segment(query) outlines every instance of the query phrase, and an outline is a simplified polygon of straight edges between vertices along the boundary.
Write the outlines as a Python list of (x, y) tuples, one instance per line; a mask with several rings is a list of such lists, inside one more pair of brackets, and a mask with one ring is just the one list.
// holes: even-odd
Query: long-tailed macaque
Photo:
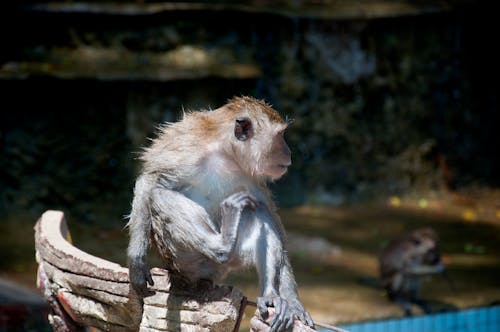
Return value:
[(283, 176), (291, 164), (291, 153), (283, 136), (288, 124), (277, 112), (264, 102), (248, 97), (235, 97), (225, 105), (213, 111), (202, 111), (185, 114), (181, 121), (164, 125), (161, 129), (158, 136), (141, 156), (143, 169), (135, 184), (134, 195), (129, 223), (130, 239), (128, 250), (128, 261), (131, 285), (141, 297), (147, 295), (147, 284), (154, 284), (145, 259), (151, 238), (167, 268), (173, 275), (192, 282), (207, 280), (217, 283), (223, 279), (229, 271), (246, 266), (255, 266), (259, 276), (260, 296), (257, 300), (259, 311), (266, 317), (268, 307), (274, 306), (276, 313), (271, 323), (272, 332), (291, 328), (296, 317), (311, 327), (314, 322), (299, 300), (296, 283), (284, 244), (284, 231), (267, 185), (267, 181), (273, 181)]
[(421, 228), (404, 235), (388, 244), (382, 251), (379, 256), (380, 271), (382, 284), (386, 290), (389, 298), (401, 306), (407, 316), (411, 316), (411, 305), (415, 304), (421, 307), (425, 313), (429, 311), (427, 303), (419, 298), (419, 291), (421, 286), (421, 282), (424, 277), (439, 273), (444, 272), (444, 267), (441, 262), (439, 248), (439, 242), (437, 234), (430, 228)]

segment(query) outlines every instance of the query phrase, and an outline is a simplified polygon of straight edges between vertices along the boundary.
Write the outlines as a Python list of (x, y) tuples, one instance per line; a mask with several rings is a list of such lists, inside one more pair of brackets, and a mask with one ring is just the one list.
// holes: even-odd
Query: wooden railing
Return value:
[[(71, 245), (71, 238), (62, 211), (47, 211), (41, 216), (35, 227), (36, 257), (39, 265), (37, 283), (51, 307), (49, 321), (55, 331), (84, 331), (86, 327), (93, 327), (105, 331), (225, 331), (237, 331), (246, 301), (244, 296), (237, 288), (230, 286), (218, 286), (208, 289), (189, 289), (178, 287), (173, 283), (166, 270), (155, 268), (151, 269), (154, 285), (151, 289), (154, 294), (141, 300), (135, 294), (129, 284), (128, 269), (117, 264), (91, 255)], [(267, 331), (270, 327), (255, 314), (250, 323), (252, 332)], [(295, 332), (313, 331), (296, 320), (294, 327)]]

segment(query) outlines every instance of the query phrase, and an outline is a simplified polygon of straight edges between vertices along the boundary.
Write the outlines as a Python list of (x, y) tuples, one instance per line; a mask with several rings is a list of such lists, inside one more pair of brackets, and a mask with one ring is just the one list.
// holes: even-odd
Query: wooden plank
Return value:
[(88, 254), (70, 244), (70, 235), (65, 222), (63, 213), (59, 211), (47, 211), (41, 217), (35, 227), (36, 255), (39, 265), (38, 286), (53, 309), (50, 321), (55, 331), (81, 331), (80, 327), (89, 326), (105, 331), (165, 331), (169, 330), (196, 331), (231, 331), (236, 323), (243, 296), (240, 291), (230, 286), (218, 286), (202, 290), (173, 287), (168, 271), (157, 268), (151, 270), (155, 284), (151, 289), (155, 294), (144, 299), (145, 306), (130, 288), (127, 269), (117, 264)]
[[(55, 331), (82, 331), (84, 327), (93, 327), (105, 331), (222, 331), (232, 331), (239, 320), (240, 310), (245, 296), (237, 289), (230, 286), (219, 286), (200, 288), (175, 285), (166, 270), (155, 268), (151, 270), (155, 285), (150, 288), (154, 293), (142, 300), (138, 299), (130, 287), (128, 276), (128, 269), (109, 261), (93, 256), (78, 249), (68, 241), (71, 237), (64, 219), (64, 214), (59, 211), (47, 211), (41, 217), (35, 227), (36, 255), (39, 264), (38, 285), (52, 309), (50, 321)], [(252, 331), (268, 331), (269, 326), (256, 314), (251, 323)], [(314, 331), (296, 319), (293, 332), (310, 332)]]
[(46, 261), (59, 268), (77, 274), (85, 275), (105, 280), (124, 282), (128, 282), (128, 270), (120, 265), (89, 254), (71, 245), (66, 238), (67, 228), (62, 211), (53, 211), (49, 210), (44, 213), (35, 227), (36, 229), (36, 249)]

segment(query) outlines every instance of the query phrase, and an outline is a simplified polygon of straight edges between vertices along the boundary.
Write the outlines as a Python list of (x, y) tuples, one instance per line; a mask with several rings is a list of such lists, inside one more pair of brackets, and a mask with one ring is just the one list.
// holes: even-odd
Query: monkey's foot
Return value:
[[(255, 315), (252, 318), (250, 322), (250, 332), (267, 332), (271, 331), (270, 325), (273, 318), (275, 314), (274, 308), (270, 307), (268, 310), (268, 316), (265, 320), (261, 315), (260, 312), (257, 308)], [(313, 328), (306, 325), (302, 322), (300, 320), (296, 319), (293, 324), (289, 331), (296, 332), (312, 332), (316, 331)]]

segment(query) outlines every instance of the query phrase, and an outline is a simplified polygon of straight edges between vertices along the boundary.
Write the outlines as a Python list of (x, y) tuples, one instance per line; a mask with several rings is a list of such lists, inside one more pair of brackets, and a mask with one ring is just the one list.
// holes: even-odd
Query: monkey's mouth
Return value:
[(283, 174), (287, 172), (288, 168), (291, 165), (289, 164), (278, 164), (277, 163), (276, 168), (278, 171), (278, 172), (283, 173)]
[(284, 175), (287, 171), (290, 164), (288, 163), (278, 163), (276, 164), (272, 164), (268, 166), (264, 172), (267, 175), (273, 179), (277, 179)]

